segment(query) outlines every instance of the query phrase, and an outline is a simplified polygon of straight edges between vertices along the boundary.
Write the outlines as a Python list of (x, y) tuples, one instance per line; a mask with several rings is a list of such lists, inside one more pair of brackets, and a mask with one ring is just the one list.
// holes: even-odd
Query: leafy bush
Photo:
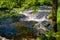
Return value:
[(12, 9), (16, 4), (16, 3), (9, 0), (1, 0), (0, 3), (0, 8), (5, 8)]
[[(60, 40), (60, 32), (55, 33), (53, 32), (46, 32), (45, 35), (46, 36), (48, 40), (52, 40), (56, 38), (56, 40)], [(37, 40), (42, 40), (42, 36), (38, 36), (40, 37), (37, 37)]]

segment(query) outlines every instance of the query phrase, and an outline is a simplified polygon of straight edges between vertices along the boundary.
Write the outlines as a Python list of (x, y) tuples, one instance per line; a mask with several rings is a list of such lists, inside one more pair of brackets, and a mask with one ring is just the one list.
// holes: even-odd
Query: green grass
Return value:
[(57, 28), (60, 33), (60, 8), (59, 6), (57, 13)]
[(57, 15), (57, 23), (59, 23), (60, 21), (60, 8), (58, 8)]

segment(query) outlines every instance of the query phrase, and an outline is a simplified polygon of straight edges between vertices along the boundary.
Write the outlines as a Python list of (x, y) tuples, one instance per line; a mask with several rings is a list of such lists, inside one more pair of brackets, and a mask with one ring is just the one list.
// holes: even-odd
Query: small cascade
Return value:
[[(22, 12), (18, 13), (21, 15), (22, 14), (26, 16), (26, 18), (22, 19), (19, 20), (26, 21), (35, 21), (39, 22), (42, 21), (47, 20), (47, 14), (43, 13), (44, 14), (40, 13), (33, 14)], [(40, 14), (42, 15), (39, 15)]]
[[(39, 11), (38, 13), (35, 14), (32, 14), (33, 11), (29, 11), (29, 12), (20, 12), (19, 14), (22, 14), (26, 16), (26, 18), (25, 19), (21, 19), (22, 21), (36, 21), (36, 22), (39, 22), (35, 24), (33, 28), (35, 28), (37, 30), (37, 34), (39, 36), (39, 35), (41, 33), (41, 34), (45, 34), (45, 32), (47, 32), (48, 31), (49, 32), (50, 30), (52, 30), (52, 26), (51, 26), (51, 23), (48, 23), (50, 21), (47, 19), (47, 17), (49, 14), (47, 13), (47, 11), (44, 12), (44, 11), (41, 12)], [(49, 25), (46, 27), (46, 25)], [(45, 22), (45, 21), (47, 21)], [(43, 23), (42, 23), (43, 22)], [(50, 29), (51, 28), (51, 29)]]

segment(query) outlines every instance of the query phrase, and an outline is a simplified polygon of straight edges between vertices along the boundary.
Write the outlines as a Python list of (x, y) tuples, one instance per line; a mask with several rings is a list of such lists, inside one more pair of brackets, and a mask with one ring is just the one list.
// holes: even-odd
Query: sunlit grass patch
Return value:
[(58, 8), (57, 15), (57, 28), (59, 32), (60, 30), (60, 8)]
[(60, 8), (58, 8), (57, 15), (57, 24), (60, 20)]

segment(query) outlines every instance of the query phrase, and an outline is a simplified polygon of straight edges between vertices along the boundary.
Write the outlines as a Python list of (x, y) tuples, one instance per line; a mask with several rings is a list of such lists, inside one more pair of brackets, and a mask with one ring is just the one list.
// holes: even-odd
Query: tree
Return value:
[(53, 27), (53, 31), (56, 32), (57, 32), (57, 14), (58, 4), (58, 0), (52, 0), (52, 14), (53, 18), (52, 19), (53, 23), (52, 21)]

